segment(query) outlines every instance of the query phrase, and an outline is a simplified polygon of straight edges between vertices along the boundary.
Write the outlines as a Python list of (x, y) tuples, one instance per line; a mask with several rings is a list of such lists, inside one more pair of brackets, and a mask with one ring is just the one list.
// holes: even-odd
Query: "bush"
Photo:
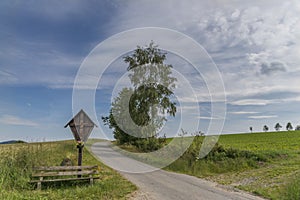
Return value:
[(216, 144), (210, 152), (204, 159), (208, 160), (217, 161), (221, 161), (226, 159), (227, 158), (233, 159), (242, 158), (250, 159), (256, 161), (266, 162), (267, 160), (267, 158), (265, 156), (248, 151), (244, 150), (240, 150), (231, 148), (226, 149), (222, 146), (217, 143)]
[(217, 143), (212, 149), (205, 157), (201, 159), (196, 159), (199, 155), (199, 149), (201, 145), (200, 139), (198, 140), (191, 145), (187, 151), (177, 160), (167, 167), (167, 169), (180, 172), (198, 176), (208, 175), (218, 173), (224, 173), (234, 171), (242, 171), (246, 169), (253, 168), (257, 168), (261, 162), (266, 162), (267, 160), (266, 156), (244, 150), (240, 150), (232, 148), (225, 148)]
[(159, 149), (163, 146), (163, 141), (165, 140), (161, 140), (155, 137), (150, 137), (152, 138), (148, 138), (136, 140), (136, 143), (135, 141), (134, 146), (136, 146), (140, 151), (144, 152), (148, 152), (155, 151)]

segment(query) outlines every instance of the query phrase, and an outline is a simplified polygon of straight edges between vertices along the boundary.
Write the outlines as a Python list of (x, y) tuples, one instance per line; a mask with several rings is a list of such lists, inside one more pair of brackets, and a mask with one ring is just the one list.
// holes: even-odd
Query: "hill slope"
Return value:
[(168, 170), (192, 175), (205, 178), (216, 182), (248, 191), (273, 199), (282, 199), (286, 194), (287, 187), (292, 184), (295, 189), (300, 191), (300, 185), (295, 185), (292, 180), (300, 176), (300, 131), (285, 131), (281, 132), (274, 132), (225, 135), (220, 136), (218, 143), (206, 158), (198, 160), (196, 158), (199, 152), (204, 137), (195, 137), (193, 143), (188, 150), (183, 156), (166, 168)]

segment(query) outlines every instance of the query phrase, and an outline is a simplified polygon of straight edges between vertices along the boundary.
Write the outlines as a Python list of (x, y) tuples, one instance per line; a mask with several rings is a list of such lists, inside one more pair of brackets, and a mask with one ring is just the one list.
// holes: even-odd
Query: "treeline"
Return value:
[[(296, 130), (300, 130), (300, 125), (297, 125), (294, 130), (293, 126), (291, 122), (288, 122), (286, 125), (285, 129), (288, 131)], [(274, 128), (276, 131), (280, 131), (283, 127), (280, 123), (276, 123), (274, 127)], [(270, 130), (268, 125), (264, 125), (263, 127), (263, 131), (266, 132), (268, 132)], [(251, 133), (253, 131), (253, 127), (251, 127), (253, 126), (249, 127)]]

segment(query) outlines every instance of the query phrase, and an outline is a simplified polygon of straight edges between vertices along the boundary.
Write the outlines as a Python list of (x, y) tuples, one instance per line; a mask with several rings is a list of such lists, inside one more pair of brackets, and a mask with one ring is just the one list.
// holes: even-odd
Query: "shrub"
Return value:
[(155, 137), (151, 137), (151, 138), (140, 139), (135, 142), (134, 146), (136, 146), (140, 151), (144, 152), (148, 152), (155, 151), (161, 148), (163, 145), (164, 140), (161, 140)]
[(216, 143), (216, 144), (210, 152), (205, 158), (205, 159), (215, 161), (221, 161), (226, 159), (227, 158), (233, 159), (242, 158), (250, 159), (256, 161), (266, 162), (267, 160), (267, 158), (262, 155), (254, 153), (249, 151), (230, 148), (225, 149), (223, 146)]
[(177, 160), (166, 168), (172, 170), (199, 176), (208, 175), (218, 173), (224, 173), (232, 171), (242, 171), (246, 169), (253, 168), (257, 168), (261, 162), (266, 162), (267, 160), (266, 156), (262, 155), (252, 152), (244, 150), (240, 150), (232, 148), (225, 148), (221, 145), (217, 143), (205, 157), (201, 159), (196, 159), (199, 155), (199, 149), (201, 145), (201, 140), (196, 141), (197, 145), (192, 144), (186, 152)]

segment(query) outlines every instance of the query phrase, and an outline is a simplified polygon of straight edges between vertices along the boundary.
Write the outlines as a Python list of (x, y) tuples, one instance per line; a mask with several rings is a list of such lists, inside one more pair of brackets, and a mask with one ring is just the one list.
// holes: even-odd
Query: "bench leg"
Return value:
[(41, 182), (38, 182), (37, 185), (37, 190), (41, 190)]
[(90, 177), (90, 184), (92, 185), (94, 181), (93, 182), (93, 178), (91, 174)]
[(40, 177), (40, 179), (38, 180), (40, 180), (37, 184), (37, 190), (41, 190), (41, 185), (43, 178), (44, 177)]

